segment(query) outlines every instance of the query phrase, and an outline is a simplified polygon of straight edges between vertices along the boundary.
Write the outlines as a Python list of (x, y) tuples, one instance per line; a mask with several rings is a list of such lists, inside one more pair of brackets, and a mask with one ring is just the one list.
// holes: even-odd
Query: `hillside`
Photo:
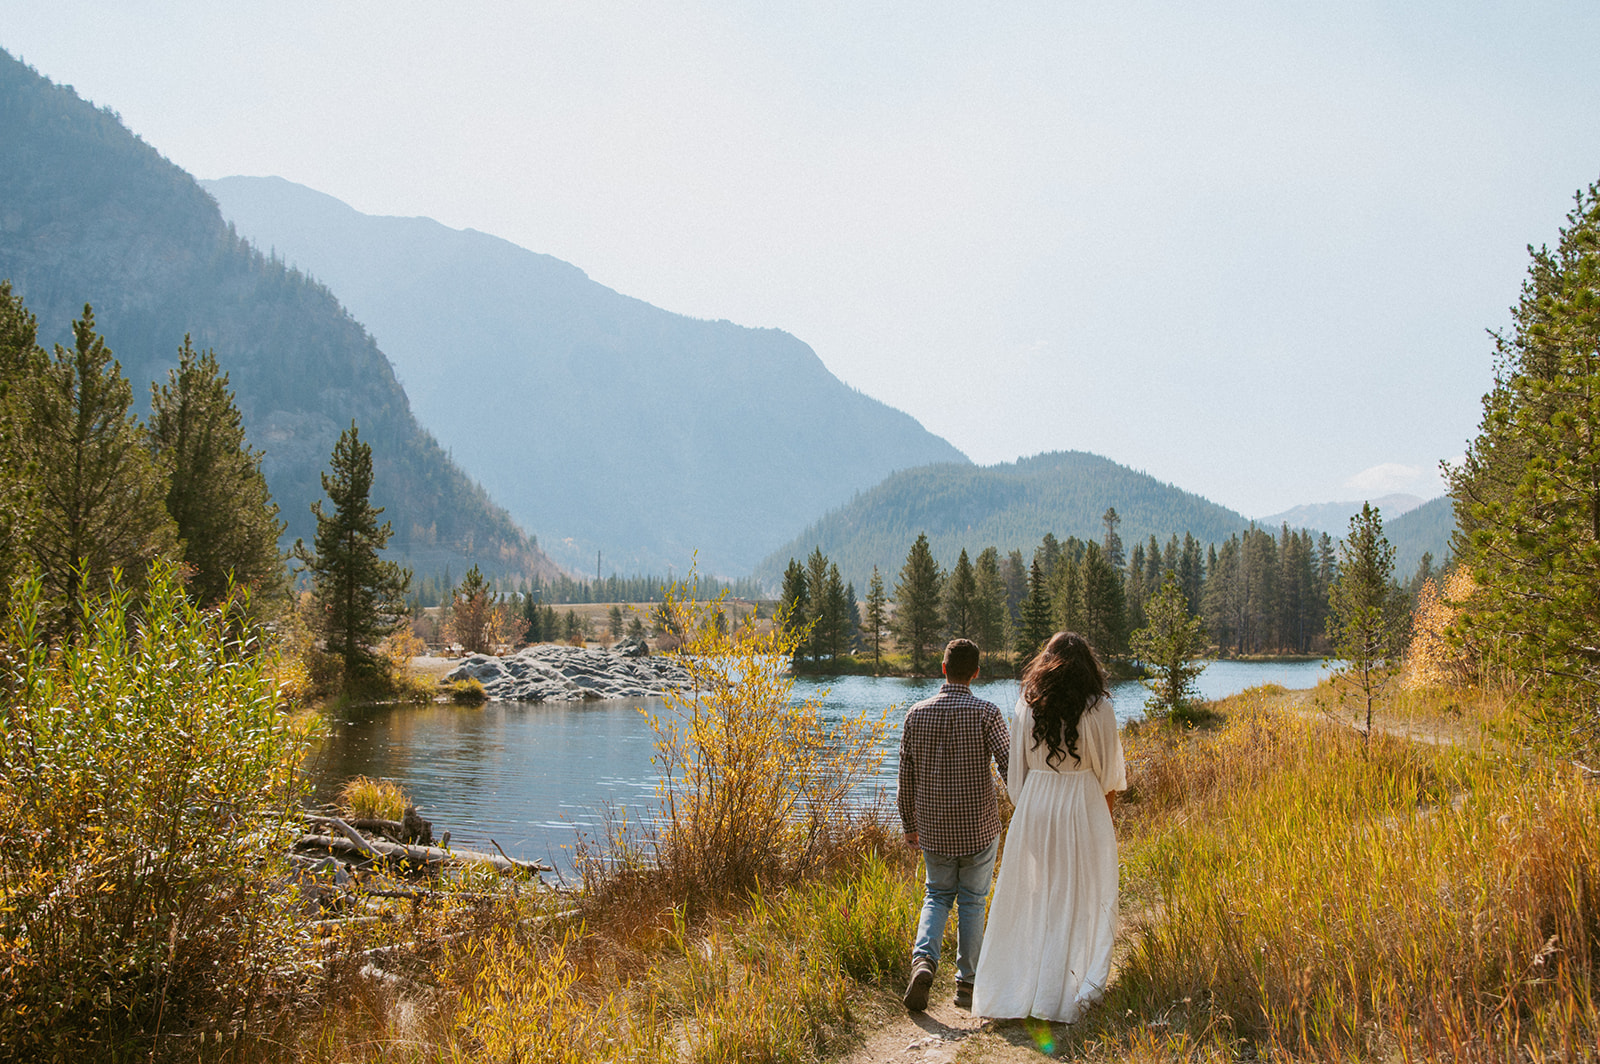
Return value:
[(238, 230), (327, 283), (391, 357), (420, 417), (455, 459), (566, 565), (592, 572), (599, 550), (606, 571), (685, 570), (696, 550), (703, 573), (743, 576), (786, 536), (896, 470), (966, 458), (909, 416), (849, 388), (830, 373), (810, 347), (782, 331), (685, 318), (603, 287), (572, 265), (477, 231), (452, 229), (429, 219), (366, 216), (330, 197), (280, 179), (235, 177), (206, 183)]
[(768, 586), (776, 586), (790, 557), (801, 558), (818, 546), (840, 566), (841, 574), (863, 592), (875, 564), (890, 590), (917, 532), (926, 532), (935, 557), (948, 568), (964, 547), (972, 554), (992, 544), (1003, 552), (1020, 548), (1028, 558), (1045, 533), (1098, 540), (1103, 536), (1102, 514), (1113, 506), (1122, 518), (1119, 533), (1128, 549), (1153, 534), (1164, 543), (1170, 535), (1190, 532), (1203, 542), (1220, 541), (1251, 524), (1240, 514), (1094, 454), (1058, 451), (993, 466), (931, 465), (898, 473), (834, 511), (767, 557), (755, 572)]
[(1403, 582), (1409, 580), (1416, 570), (1424, 552), (1432, 553), (1434, 567), (1441, 567), (1450, 555), (1450, 541), (1456, 525), (1452, 498), (1441, 496), (1385, 522), (1385, 534), (1396, 549), (1395, 576)]
[(381, 350), (325, 287), (254, 249), (224, 221), (213, 199), (189, 176), (124, 127), (115, 112), (93, 106), (0, 50), (0, 278), (8, 278), (39, 320), (41, 343), (68, 340), (70, 323), (87, 301), (138, 396), (167, 371), (186, 332), (198, 347), (213, 348), (231, 379), (252, 445), (265, 451), (263, 469), (287, 527), (286, 542), (313, 534), (310, 504), (323, 496), (319, 478), (339, 433), (354, 420), (374, 450), (375, 478), (372, 498), (395, 528), (390, 555), (419, 569), (463, 568), (473, 560), (498, 573), (554, 572), (555, 567), (507, 514), (456, 466), (413, 416), (406, 395)]

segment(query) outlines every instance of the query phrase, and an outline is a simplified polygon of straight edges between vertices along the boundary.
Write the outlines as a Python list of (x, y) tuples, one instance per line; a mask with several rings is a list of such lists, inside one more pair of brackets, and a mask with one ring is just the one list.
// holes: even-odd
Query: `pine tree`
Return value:
[(888, 603), (880, 573), (874, 565), (868, 589), (864, 621), (865, 642), (872, 654), (875, 674), (880, 670), (884, 641), (889, 633)]
[(983, 653), (996, 653), (1005, 651), (1005, 631), (1008, 620), (1006, 584), (1001, 575), (998, 549), (991, 546), (984, 549), (978, 557), (975, 568), (975, 621), (973, 638)]
[(919, 533), (904, 563), (894, 595), (895, 608), (894, 631), (898, 645), (910, 654), (912, 673), (925, 675), (928, 665), (927, 656), (930, 649), (939, 639), (942, 622), (941, 609), (941, 573), (932, 553), (925, 533)]
[(1147, 625), (1134, 633), (1130, 641), (1132, 653), (1153, 675), (1146, 683), (1152, 693), (1145, 705), (1152, 715), (1185, 721), (1193, 718), (1193, 708), (1198, 699), (1195, 680), (1205, 667), (1194, 662), (1205, 650), (1206, 639), (1203, 621), (1191, 614), (1177, 574), (1168, 572), (1160, 589), (1146, 603)]
[(853, 654), (860, 648), (860, 642), (862, 623), (862, 617), (856, 591), (852, 581), (846, 584), (845, 594), (847, 606), (847, 619), (845, 639), (846, 652)]
[(447, 628), (447, 635), (469, 654), (489, 654), (497, 640), (498, 628), (491, 588), (475, 563), (470, 569), (459, 586), (452, 591)]
[(1007, 555), (1004, 567), (1002, 571), (1006, 587), (1006, 602), (1008, 619), (1015, 621), (1019, 618), (1021, 605), (1028, 592), (1028, 572), (1020, 549), (1013, 549)]
[(196, 352), (185, 335), (177, 368), (169, 371), (166, 385), (152, 384), (151, 446), (170, 477), (165, 505), (176, 526), (184, 563), (189, 569), (188, 590), (202, 606), (221, 601), (232, 582), (261, 595), (277, 596), (286, 590), (284, 558), (277, 545), (284, 528), (260, 467), (263, 454), (247, 446), (241, 415), (228, 388), (229, 377), (220, 371), (213, 351)]
[(829, 597), (829, 561), (818, 545), (806, 561), (806, 587), (809, 604), (807, 619), (810, 625), (810, 635), (806, 649), (813, 663), (830, 653), (838, 638), (836, 604)]
[(791, 557), (785, 572), (779, 607), (778, 617), (782, 625), (786, 641), (795, 647), (794, 660), (797, 664), (810, 642), (811, 606), (806, 567)]
[(1392, 581), (1395, 549), (1385, 537), (1379, 511), (1366, 502), (1360, 514), (1351, 517), (1349, 535), (1341, 542), (1338, 574), (1330, 591), (1329, 633), (1336, 653), (1345, 663), (1343, 673), (1361, 690), (1366, 706), (1366, 735), (1370, 740), (1373, 704), (1391, 666), (1397, 662), (1404, 648), (1407, 616), (1404, 592)]
[(1102, 546), (1106, 559), (1112, 568), (1120, 572), (1125, 565), (1124, 546), (1118, 531), (1121, 519), (1114, 507), (1109, 507), (1102, 516), (1104, 531)]
[(371, 447), (361, 441), (355, 422), (337, 440), (331, 456), (331, 472), (322, 473), (322, 486), (334, 508), (327, 514), (320, 500), (311, 505), (318, 524), (312, 551), (297, 539), (292, 554), (311, 575), (313, 623), (330, 651), (339, 655), (344, 663), (347, 683), (382, 673), (383, 658), (373, 651), (376, 644), (406, 622), (405, 596), (411, 577), (410, 571), (379, 557), (393, 532), (389, 523), (377, 524), (383, 509), (371, 507), (372, 463)]
[(1086, 546), (1078, 565), (1080, 575), (1078, 582), (1080, 625), (1077, 630), (1104, 657), (1118, 656), (1124, 653), (1126, 633), (1122, 578), (1098, 543), (1090, 542)]
[(830, 562), (824, 588), (824, 642), (821, 647), (830, 660), (835, 660), (848, 649), (850, 622), (850, 605), (838, 566)]
[(177, 547), (172, 522), (165, 507), (166, 482), (148, 447), (148, 437), (130, 413), (132, 388), (96, 330), (91, 307), (85, 305), (82, 318), (73, 323), (74, 350), (56, 346), (53, 359), (37, 373), (21, 379), (18, 398), (28, 429), (16, 442), (16, 457), (31, 490), (30, 525), (24, 551), (41, 577), (47, 595), (65, 609), (58, 618), (62, 627), (77, 623), (86, 596), (95, 597), (109, 586), (114, 571), (122, 571), (124, 585), (140, 586), (149, 562)]
[(1019, 669), (1031, 660), (1054, 633), (1053, 612), (1050, 591), (1040, 560), (1037, 556), (1032, 563), (1029, 572), (1028, 593), (1021, 604), (1020, 613), (1020, 623), (1016, 636), (1016, 658)]
[(1599, 182), (1578, 195), (1555, 248), (1534, 251), (1510, 330), (1495, 337), (1499, 361), (1493, 388), (1483, 401), (1483, 419), (1463, 463), (1449, 475), (1457, 522), (1453, 553), (1472, 571), (1478, 585), (1458, 623), (1490, 665), (1545, 695), (1553, 738), (1581, 747), (1600, 745), (1600, 553), (1600, 301), (1600, 186)]
[(27, 408), (30, 384), (42, 376), (49, 363), (48, 355), (37, 345), (37, 322), (20, 297), (12, 294), (10, 281), (0, 281), (0, 482), (8, 486), (0, 495), (0, 610), (8, 609), (10, 589), (24, 562), (26, 544), (31, 532), (37, 485), (36, 470), (30, 466), (22, 444), (31, 433)]
[(973, 639), (977, 631), (977, 590), (975, 574), (966, 550), (962, 548), (957, 563), (945, 584), (944, 603), (945, 628), (950, 638), (960, 638)]
[(608, 617), (609, 625), (609, 634), (614, 642), (621, 639), (624, 629), (624, 619), (620, 605), (614, 604), (610, 608)]

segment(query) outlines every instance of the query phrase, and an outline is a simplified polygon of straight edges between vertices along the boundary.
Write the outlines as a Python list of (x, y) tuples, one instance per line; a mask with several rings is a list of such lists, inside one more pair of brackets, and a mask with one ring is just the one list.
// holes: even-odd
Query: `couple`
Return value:
[[(947, 680), (938, 695), (909, 709), (901, 740), (898, 805), (908, 845), (922, 849), (926, 868), (925, 893), (904, 1002), (913, 1011), (925, 1010), (951, 905), (958, 908), (956, 1005), (993, 1018), (1033, 1017), (1070, 1023), (1101, 995), (1107, 982), (1117, 913), (1118, 863), (1111, 814), (1116, 795), (1127, 787), (1122, 750), (1102, 668), (1082, 636), (1060, 631), (1026, 667), (1010, 733), (997, 707), (972, 695), (969, 686), (979, 669), (979, 649), (968, 639), (950, 641), (941, 668)], [(989, 764), (992, 757), (1015, 804), (985, 938), (984, 907), (999, 844), (1000, 820)]]

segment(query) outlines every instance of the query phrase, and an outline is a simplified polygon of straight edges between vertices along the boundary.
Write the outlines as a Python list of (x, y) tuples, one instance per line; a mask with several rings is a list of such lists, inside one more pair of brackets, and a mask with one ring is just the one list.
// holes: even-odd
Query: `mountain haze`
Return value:
[(839, 566), (842, 574), (863, 595), (874, 564), (890, 590), (918, 532), (926, 532), (936, 559), (948, 569), (965, 547), (972, 556), (990, 544), (1004, 552), (1019, 548), (1028, 560), (1045, 533), (1100, 541), (1103, 536), (1102, 514), (1113, 506), (1121, 518), (1119, 533), (1127, 550), (1154, 534), (1164, 544), (1170, 535), (1191, 532), (1203, 542), (1221, 541), (1251, 525), (1242, 515), (1095, 454), (1057, 451), (990, 467), (943, 464), (902, 471), (832, 512), (763, 560), (755, 575), (770, 587), (776, 586), (790, 557), (802, 559), (817, 546)]
[(390, 356), (420, 418), (467, 470), (559, 559), (579, 571), (592, 571), (599, 550), (606, 571), (684, 570), (697, 550), (702, 572), (741, 576), (798, 528), (894, 471), (936, 462), (966, 463), (962, 453), (905, 414), (846, 386), (829, 372), (810, 347), (787, 333), (680, 316), (605, 288), (572, 265), (477, 231), (452, 229), (429, 219), (367, 216), (328, 196), (277, 178), (234, 177), (205, 183), (239, 231), (327, 283)]
[(1337, 538), (1348, 535), (1350, 518), (1359, 513), (1366, 501), (1379, 509), (1386, 524), (1402, 515), (1424, 505), (1424, 499), (1410, 494), (1393, 494), (1367, 500), (1363, 500), (1300, 505), (1279, 513), (1257, 519), (1257, 523), (1264, 527), (1276, 528), (1286, 523), (1293, 529), (1304, 528), (1319, 532), (1325, 532)]
[(389, 556), (425, 570), (478, 562), (493, 573), (555, 573), (555, 567), (501, 509), (453, 464), (435, 440), (419, 426), (383, 352), (326, 288), (254, 249), (224, 221), (213, 199), (189, 176), (125, 128), (114, 111), (95, 107), (0, 50), (0, 279), (9, 279), (39, 322), (40, 342), (70, 340), (70, 321), (92, 302), (99, 328), (135, 388), (135, 413), (146, 414), (149, 382), (164, 379), (187, 332), (198, 348), (213, 348), (230, 379), (251, 445), (264, 451), (263, 470), (288, 528), (285, 539), (311, 538), (315, 523), (308, 506), (323, 495), (320, 478), (339, 433), (355, 420), (374, 455), (373, 501), (396, 529)]

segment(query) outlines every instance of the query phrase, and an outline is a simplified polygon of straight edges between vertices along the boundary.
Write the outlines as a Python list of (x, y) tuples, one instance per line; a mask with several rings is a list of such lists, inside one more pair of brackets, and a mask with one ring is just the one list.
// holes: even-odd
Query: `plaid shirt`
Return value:
[(1000, 818), (989, 763), (992, 756), (1002, 779), (1006, 779), (1010, 741), (1005, 721), (996, 705), (973, 696), (967, 685), (945, 682), (938, 695), (915, 705), (907, 712), (900, 745), (897, 805), (905, 832), (917, 832), (921, 848), (942, 856), (963, 856), (984, 850), (1000, 832)]

